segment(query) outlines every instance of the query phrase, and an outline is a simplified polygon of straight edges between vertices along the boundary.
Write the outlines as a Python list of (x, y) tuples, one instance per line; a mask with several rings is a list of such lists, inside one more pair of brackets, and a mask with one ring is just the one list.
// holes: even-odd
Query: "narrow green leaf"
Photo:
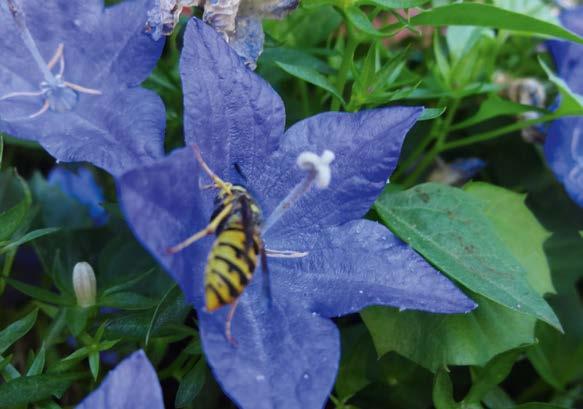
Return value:
[(13, 207), (1, 213), (0, 214), (0, 242), (10, 239), (13, 234), (20, 228), (28, 212), (29, 208), (29, 204), (24, 200), (19, 203)]
[(453, 386), (450, 378), (448, 373), (445, 369), (441, 368), (436, 374), (434, 382), (433, 395), (433, 401), (436, 409), (454, 409), (459, 407), (458, 403), (454, 400), (453, 395)]
[(384, 9), (403, 9), (421, 6), (429, 2), (431, 0), (359, 0), (356, 4), (363, 5), (374, 5), (380, 7)]
[(547, 37), (555, 37), (583, 44), (583, 38), (568, 30), (560, 26), (533, 17), (508, 10), (485, 4), (473, 3), (455, 3), (449, 5), (433, 8), (411, 18), (411, 24), (416, 25), (443, 26), (453, 26), (457, 25), (468, 26), (478, 26), (502, 29), (533, 35)]
[(88, 359), (91, 373), (95, 382), (97, 379), (99, 374), (100, 364), (100, 356), (99, 352), (93, 352), (89, 355)]
[(345, 13), (348, 19), (356, 28), (365, 33), (371, 36), (376, 37), (383, 37), (387, 35), (376, 29), (366, 14), (359, 7), (353, 6), (345, 9)]
[(4, 144), (4, 140), (3, 135), (4, 134), (0, 133), (0, 169), (2, 164), (3, 158)]
[(43, 288), (37, 287), (12, 279), (6, 279), (7, 283), (17, 290), (26, 295), (34, 299), (48, 303), (52, 304), (61, 305), (74, 305), (74, 300), (70, 298), (56, 294)]
[(118, 292), (103, 296), (98, 300), (98, 304), (102, 306), (122, 309), (127, 310), (143, 310), (152, 308), (156, 306), (156, 300), (149, 298), (137, 293), (131, 292)]
[(0, 407), (4, 408), (12, 407), (16, 407), (51, 398), (51, 396), (60, 396), (65, 392), (73, 381), (81, 377), (76, 374), (46, 374), (27, 377), (21, 377), (0, 385)]
[(454, 125), (451, 129), (462, 129), (499, 116), (512, 116), (531, 111), (540, 110), (535, 107), (519, 104), (502, 98), (495, 94), (491, 94), (481, 105), (477, 113), (471, 117)]
[(509, 374), (518, 357), (522, 351), (521, 349), (516, 349), (508, 351), (497, 356), (489, 362), (484, 368), (477, 369), (473, 372), (477, 374), (468, 393), (463, 401), (466, 404), (478, 404), (488, 392), (503, 381)]
[(419, 121), (431, 120), (439, 117), (446, 111), (446, 107), (442, 107), (438, 108), (425, 108), (422, 113), (418, 118), (418, 122)]
[(23, 318), (11, 324), (0, 332), (0, 354), (4, 353), (10, 346), (21, 338), (28, 333), (33, 326), (37, 319), (38, 309), (35, 309), (30, 313)]
[(186, 407), (199, 395), (206, 381), (207, 367), (205, 359), (201, 356), (195, 365), (189, 370), (181, 381), (176, 395), (175, 406), (178, 408)]
[(328, 80), (328, 79), (318, 72), (311, 68), (294, 65), (276, 61), (276, 65), (291, 75), (299, 78), (303, 80), (321, 88), (327, 91), (333, 95), (337, 98), (344, 104), (345, 104), (343, 97), (341, 96), (335, 88)]
[(483, 211), (483, 205), (469, 194), (459, 189), (434, 183), (425, 183), (403, 192), (391, 193), (384, 193), (375, 204), (375, 208), (381, 219), (388, 227), (447, 275), (461, 283), (469, 289), (513, 310), (537, 317), (561, 330), (561, 325), (552, 309), (540, 295), (529, 284), (525, 270), (507, 249), (505, 244), (499, 238), (492, 224)]
[(558, 115), (568, 116), (573, 115), (579, 116), (583, 115), (583, 97), (573, 92), (565, 81), (555, 75), (539, 56), (539, 62), (549, 78), (557, 87), (561, 96), (560, 104), (555, 113)]
[(27, 372), (26, 376), (31, 376), (40, 375), (44, 369), (46, 354), (46, 348), (44, 342), (40, 349)]
[(45, 228), (41, 229), (37, 229), (27, 233), (21, 237), (15, 240), (10, 242), (9, 244), (5, 246), (4, 250), (11, 249), (18, 247), (26, 243), (47, 235), (49, 235), (59, 230), (59, 228)]

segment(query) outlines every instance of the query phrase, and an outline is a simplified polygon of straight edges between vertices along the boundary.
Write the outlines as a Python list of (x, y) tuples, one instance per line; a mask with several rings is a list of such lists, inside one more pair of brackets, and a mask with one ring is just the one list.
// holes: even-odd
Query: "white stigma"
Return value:
[(325, 150), (321, 156), (319, 156), (312, 152), (302, 152), (297, 159), (297, 164), (299, 168), (311, 172), (315, 172), (315, 183), (317, 187), (321, 189), (326, 188), (329, 186), (331, 179), (331, 170), (330, 165), (335, 158), (335, 154), (329, 150)]
[(323, 154), (320, 156), (312, 152), (306, 151), (299, 154), (296, 161), (298, 167), (307, 172), (306, 177), (299, 183), (298, 183), (275, 209), (263, 225), (263, 233), (269, 230), (298, 199), (310, 190), (311, 186), (315, 184), (317, 188), (324, 189), (329, 186), (332, 177), (331, 164), (335, 158), (334, 152), (328, 150), (324, 150)]

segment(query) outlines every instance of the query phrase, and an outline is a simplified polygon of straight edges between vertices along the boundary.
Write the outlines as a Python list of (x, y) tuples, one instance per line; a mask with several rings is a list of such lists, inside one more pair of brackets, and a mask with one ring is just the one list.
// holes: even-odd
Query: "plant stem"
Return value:
[[(336, 87), (340, 95), (344, 95), (344, 90), (353, 59), (355, 51), (359, 44), (355, 37), (350, 23), (346, 19), (347, 37), (347, 43), (344, 49), (342, 60), (338, 73), (336, 83)], [(338, 111), (340, 107), (341, 101), (337, 98), (332, 98), (331, 111)]]
[(552, 114), (542, 115), (541, 117), (518, 122), (501, 128), (479, 134), (463, 139), (450, 142), (443, 145), (441, 151), (445, 151), (493, 139), (505, 134), (522, 129), (526, 127), (546, 122), (557, 119), (563, 116), (563, 115)]
[(6, 253), (5, 258), (4, 265), (0, 277), (0, 295), (2, 295), (5, 289), (6, 285), (6, 280), (9, 276), (13, 265), (14, 260), (17, 250), (17, 248), (10, 250)]

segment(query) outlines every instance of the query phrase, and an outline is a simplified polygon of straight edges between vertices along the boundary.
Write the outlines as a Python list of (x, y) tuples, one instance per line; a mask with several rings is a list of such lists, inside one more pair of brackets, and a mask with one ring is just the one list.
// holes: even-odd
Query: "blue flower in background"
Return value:
[[(228, 306), (210, 314), (204, 310), (203, 272), (213, 239), (205, 238), (175, 254), (169, 254), (167, 249), (206, 226), (211, 216), (215, 192), (201, 186), (210, 183), (190, 147), (180, 149), (157, 163), (130, 171), (117, 180), (120, 200), (128, 221), (138, 238), (171, 274), (198, 311), (201, 337), (208, 361), (225, 392), (242, 408), (321, 408), (333, 385), (340, 355), (338, 330), (330, 318), (349, 314), (371, 305), (384, 305), (442, 313), (461, 313), (470, 311), (476, 305), (409, 247), (380, 224), (362, 218), (384, 187), (397, 162), (405, 136), (423, 109), (412, 107), (398, 107), (365, 111), (354, 114), (330, 112), (306, 119), (284, 132), (285, 114), (282, 100), (265, 81), (248, 70), (219, 34), (199, 20), (192, 18), (186, 30), (181, 63), (185, 110), (185, 132), (187, 145), (197, 144), (210, 168), (226, 181), (244, 184), (261, 207), (265, 218), (262, 237), (269, 257), (271, 302), (267, 302), (263, 285), (264, 275), (257, 272), (241, 297), (232, 322), (232, 333), (237, 345), (230, 343), (224, 334)], [(307, 177), (296, 165), (309, 167)]]
[(139, 408), (148, 409), (164, 409), (164, 405), (161, 388), (155, 370), (144, 352), (140, 350), (127, 357), (115, 368), (110, 372), (98, 388), (94, 391), (78, 405), (76, 409), (135, 409)]
[(162, 156), (165, 121), (165, 111), (161, 99), (153, 92), (137, 86), (149, 76), (161, 53), (164, 42), (153, 43), (143, 32), (143, 22), (151, 2), (146, 0), (128, 1), (104, 10), (103, 0), (91, 0), (80, 2), (65, 0), (8, 0), (0, 2), (0, 47), (2, 54), (0, 61), (0, 130), (19, 138), (38, 141), (56, 159), (63, 162), (88, 161), (114, 174), (119, 173)]
[(153, 39), (158, 40), (161, 36), (171, 34), (178, 21), (183, 8), (187, 7), (200, 6), (204, 8), (203, 20), (211, 25), (215, 30), (223, 35), (225, 39), (250, 68), (255, 70), (256, 62), (263, 50), (264, 36), (262, 25), (262, 19), (280, 19), (299, 6), (299, 0), (156, 0), (156, 5), (148, 12), (147, 31), (151, 33)]
[[(568, 193), (577, 204), (583, 207), (583, 117), (561, 119), (553, 122), (549, 127), (544, 149), (548, 163), (558, 179), (563, 183)], [(583, 45), (560, 41), (549, 41), (548, 45), (557, 67), (557, 73), (569, 86), (575, 93), (583, 94)], [(564, 10), (560, 16), (562, 24), (567, 28), (578, 34), (583, 36), (583, 6), (570, 10)]]
[(98, 226), (106, 224), (108, 216), (106, 210), (103, 208), (104, 196), (102, 188), (98, 185), (89, 169), (82, 167), (78, 168), (76, 172), (63, 167), (56, 167), (49, 173), (48, 180), (49, 185), (57, 186), (66, 195), (80, 203), (86, 207), (94, 224)]

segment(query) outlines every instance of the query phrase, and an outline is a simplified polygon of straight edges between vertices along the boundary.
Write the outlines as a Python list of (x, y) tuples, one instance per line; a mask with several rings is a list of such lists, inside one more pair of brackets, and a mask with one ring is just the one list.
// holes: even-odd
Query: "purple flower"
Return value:
[(139, 350), (123, 360), (120, 364), (109, 373), (100, 386), (81, 402), (75, 409), (133, 409), (137, 408), (164, 409), (164, 405), (161, 388), (154, 368), (143, 351)]
[(263, 50), (264, 36), (262, 25), (262, 19), (281, 19), (296, 8), (299, 4), (299, 0), (156, 0), (156, 5), (148, 12), (147, 31), (151, 33), (153, 39), (157, 41), (161, 36), (171, 34), (178, 21), (184, 7), (200, 6), (204, 8), (203, 20), (211, 25), (215, 30), (223, 35), (225, 39), (251, 69), (255, 69), (256, 62)]
[(161, 53), (163, 42), (154, 43), (143, 32), (143, 22), (150, 4), (147, 0), (128, 1), (105, 10), (102, 0), (76, 2), (68, 0), (8, 0), (0, 2), (0, 48), (2, 55), (0, 62), (0, 130), (16, 137), (38, 141), (56, 159), (64, 162), (87, 161), (116, 174), (160, 157), (163, 153), (163, 133), (165, 125), (165, 110), (160, 98), (154, 93), (137, 86), (151, 73)]
[[(547, 162), (557, 177), (564, 185), (568, 193), (577, 204), (583, 207), (583, 117), (567, 118), (555, 121), (550, 125), (544, 149)], [(549, 41), (548, 45), (556, 65), (558, 75), (569, 85), (570, 89), (579, 94), (583, 94), (583, 50), (583, 45), (559, 41)], [(561, 15), (561, 21), (564, 26), (578, 34), (583, 36), (583, 6), (570, 10), (564, 10)]]
[(339, 332), (330, 318), (352, 313), (372, 304), (444, 313), (468, 312), (476, 305), (409, 247), (376, 222), (361, 219), (384, 187), (397, 162), (404, 137), (423, 109), (412, 107), (385, 108), (352, 114), (332, 112), (321, 114), (298, 123), (284, 133), (284, 109), (281, 99), (267, 83), (247, 69), (221, 36), (199, 20), (192, 19), (186, 30), (181, 66), (185, 102), (185, 132), (187, 144), (197, 144), (210, 168), (226, 181), (243, 184), (262, 208), (264, 218), (262, 238), (267, 249), (268, 258), (271, 298), (264, 292), (264, 276), (259, 268), (241, 297), (232, 322), (232, 334), (237, 345), (230, 344), (225, 335), (225, 324), (229, 306), (210, 314), (204, 310), (203, 273), (213, 238), (205, 238), (175, 254), (168, 254), (167, 249), (206, 226), (212, 213), (214, 192), (200, 187), (210, 181), (202, 171), (191, 147), (180, 149), (158, 163), (128, 172), (118, 180), (120, 199), (130, 225), (139, 239), (171, 274), (198, 310), (202, 342), (210, 365), (226, 393), (242, 408), (322, 408), (333, 385), (339, 359)]
[(94, 224), (98, 226), (105, 224), (108, 218), (107, 213), (102, 204), (105, 200), (102, 188), (96, 182), (93, 175), (90, 170), (84, 167), (78, 168), (76, 172), (63, 167), (56, 167), (50, 173), (48, 177), (48, 183), (59, 188), (67, 196), (81, 204), (86, 208)]

